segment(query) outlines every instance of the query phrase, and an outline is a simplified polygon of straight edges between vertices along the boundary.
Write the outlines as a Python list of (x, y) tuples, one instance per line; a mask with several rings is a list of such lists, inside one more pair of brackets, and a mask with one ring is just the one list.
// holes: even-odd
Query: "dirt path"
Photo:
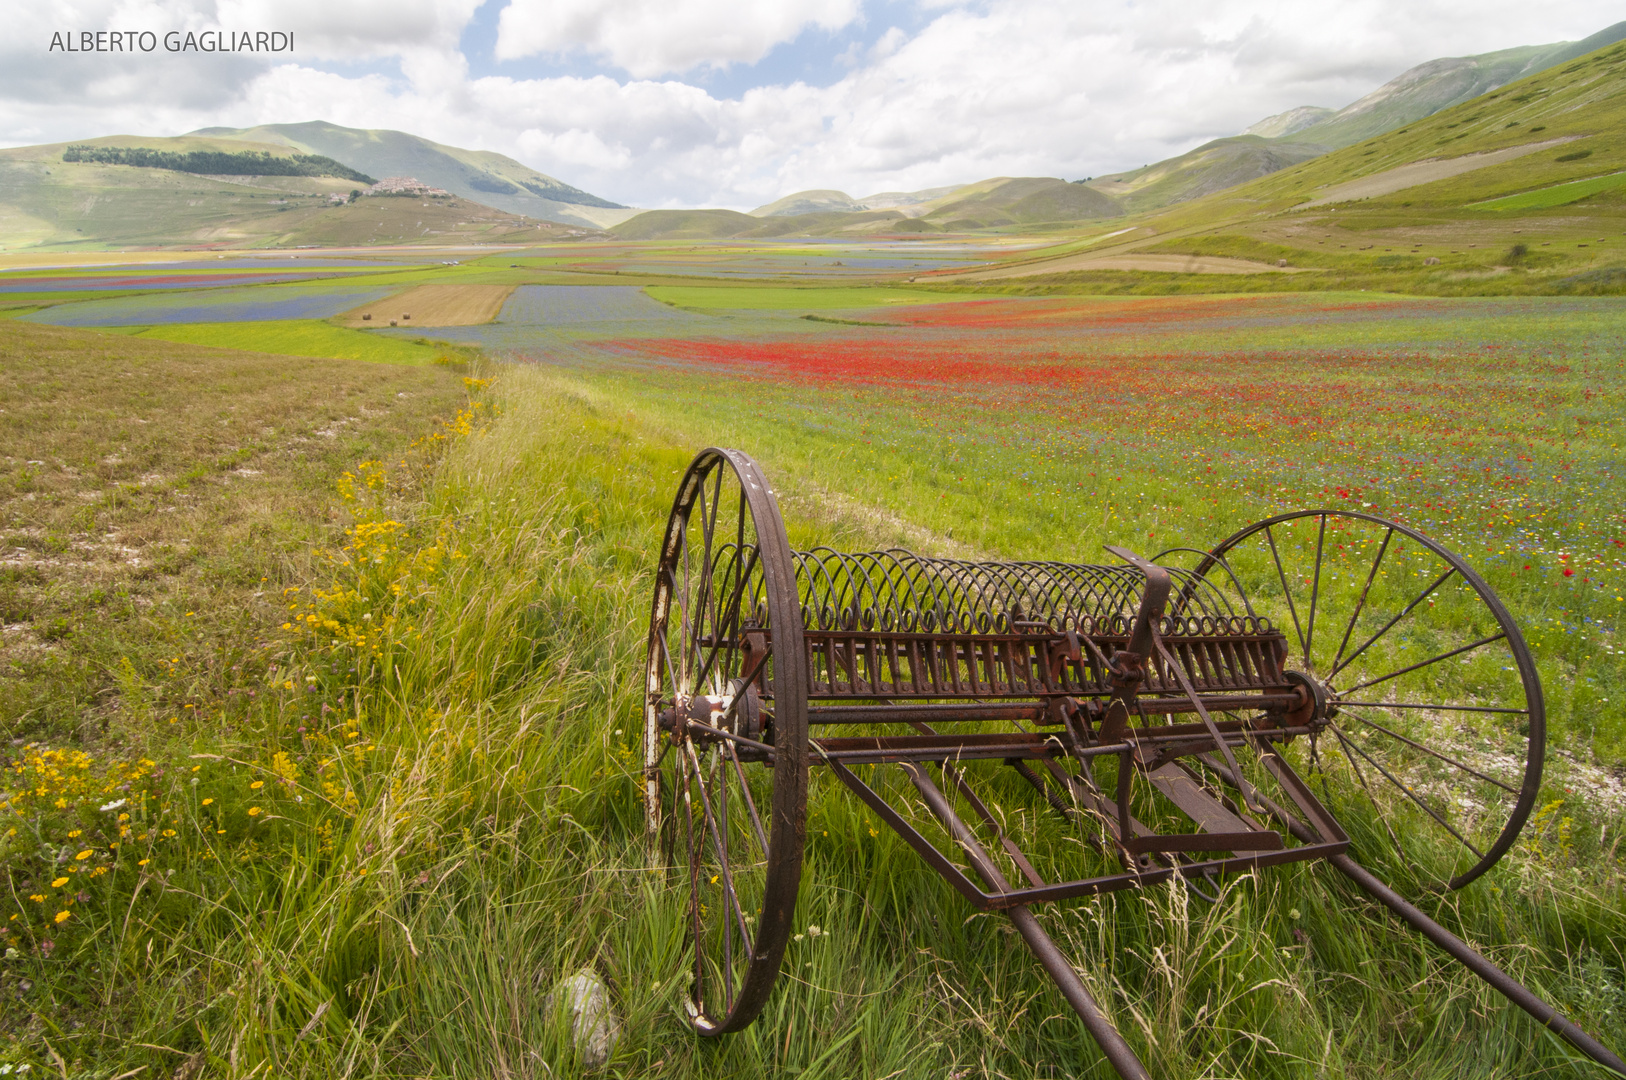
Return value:
[(1110, 255), (1080, 253), (1047, 261), (957, 275), (952, 280), (988, 280), (1044, 274), (1093, 270), (1107, 270), (1218, 274), (1289, 273), (1303, 272), (1303, 268), (1283, 268), (1260, 262), (1224, 257), (1175, 254), (1133, 253)]
[(493, 321), (515, 286), (511, 285), (422, 285), (357, 308), (338, 316), (343, 325), (353, 327), (374, 327), (391, 325), (436, 327), (479, 325)]
[(1574, 140), (1580, 136), (1568, 136), (1489, 152), (1473, 154), (1448, 159), (1421, 161), (1391, 169), (1329, 188), (1321, 197), (1298, 205), (1295, 209), (1309, 208), (1331, 203), (1383, 196), (1411, 187), (1444, 179), (1481, 168), (1505, 162)]

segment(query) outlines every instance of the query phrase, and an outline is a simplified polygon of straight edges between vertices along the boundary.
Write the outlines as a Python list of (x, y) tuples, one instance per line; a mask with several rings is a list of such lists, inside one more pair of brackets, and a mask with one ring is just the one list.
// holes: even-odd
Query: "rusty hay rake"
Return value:
[(1175, 548), (1149, 559), (1112, 547), (1113, 564), (935, 559), (900, 551), (791, 550), (774, 494), (758, 465), (738, 450), (705, 449), (683, 476), (661, 546), (648, 644), (644, 756), (649, 842), (685, 887), (693, 968), (688, 1003), (694, 1028), (706, 1036), (738, 1031), (754, 1021), (771, 993), (790, 934), (802, 868), (810, 767), (828, 770), (974, 907), (1006, 914), (1121, 1076), (1148, 1073), (1031, 911), (1035, 905), (1179, 880), (1201, 897), (1226, 873), (1322, 859), (1584, 1054), (1626, 1076), (1617, 1056), (1351, 858), (1351, 839), (1330, 808), (1360, 807), (1361, 836), (1421, 890), (1461, 888), (1487, 872), (1513, 845), (1539, 794), (1545, 719), (1536, 666), (1505, 606), (1465, 561), (1415, 530), (1365, 514), (1322, 509), (1280, 515), (1246, 528), (1207, 551)]

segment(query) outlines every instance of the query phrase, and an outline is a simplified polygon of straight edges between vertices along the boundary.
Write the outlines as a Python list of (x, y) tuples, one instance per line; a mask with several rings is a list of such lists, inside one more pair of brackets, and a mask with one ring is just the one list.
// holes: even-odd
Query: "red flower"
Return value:
[(1563, 571), (1563, 576), (1567, 577), (1571, 577), (1574, 573), (1573, 569), (1569, 568), (1565, 568)]

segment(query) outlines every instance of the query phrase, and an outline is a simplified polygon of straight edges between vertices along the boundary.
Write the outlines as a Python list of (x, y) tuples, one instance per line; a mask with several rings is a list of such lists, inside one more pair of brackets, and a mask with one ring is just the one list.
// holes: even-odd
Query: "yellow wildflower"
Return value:
[(210, 805), (214, 802), (214, 798), (207, 798), (202, 801), (202, 805), (206, 806)]
[(258, 806), (254, 806), (249, 808), (248, 812), (249, 816), (257, 816), (262, 812), (262, 808)]
[(65, 876), (55, 879), (51, 884), (53, 888), (58, 888), (68, 883), (69, 878)]
[(93, 853), (91, 849), (86, 849), (76, 854), (75, 859), (81, 861), (90, 857)]
[(261, 780), (255, 780), (249, 785), (253, 791), (263, 787), (264, 782)]
[(71, 913), (67, 910), (62, 910), (57, 913), (54, 918), (55, 923), (60, 924), (69, 918)]

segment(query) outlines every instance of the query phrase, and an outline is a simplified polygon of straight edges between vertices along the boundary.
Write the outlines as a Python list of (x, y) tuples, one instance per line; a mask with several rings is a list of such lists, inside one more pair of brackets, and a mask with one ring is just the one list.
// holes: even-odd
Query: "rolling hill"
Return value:
[(323, 122), (264, 125), (248, 129), (206, 128), (192, 135), (283, 147), (304, 153), (325, 156), (375, 176), (411, 176), (427, 184), (516, 215), (593, 228), (604, 228), (636, 215), (637, 211), (591, 194), (543, 174), (499, 153), (464, 150), (399, 131), (354, 129)]
[(1093, 178), (1084, 184), (1122, 201), (1130, 210), (1151, 210), (1207, 195), (1415, 122), (1527, 76), (1554, 67), (1626, 38), (1625, 20), (1580, 41), (1516, 48), (1474, 56), (1437, 59), (1415, 66), (1350, 105), (1336, 111), (1313, 106), (1301, 106), (1262, 120), (1240, 135), (1212, 141), (1185, 154), (1135, 170)]
[(975, 280), (1051, 275), (1050, 281), (1100, 284), (1156, 255), (1246, 261), (1258, 268), (1317, 269), (1322, 274), (1294, 274), (1287, 288), (1328, 286), (1458, 292), (1543, 291), (1626, 292), (1626, 47), (1624, 41), (1547, 68), (1396, 130), (1314, 158), (1238, 186), (1154, 211), (1143, 211), (1114, 226), (1120, 230), (960, 278)]
[(799, 192), (753, 210), (749, 215), (723, 210), (685, 211), (648, 211), (608, 230), (622, 239), (679, 239), (700, 237), (767, 237), (872, 234), (913, 234), (1105, 219), (1121, 216), (1126, 210), (1115, 200), (1090, 188), (1049, 177), (1012, 178), (998, 177), (962, 186), (912, 193), (889, 192), (856, 201), (840, 191), (818, 190)]
[[(348, 166), (310, 168), (309, 155), (287, 145), (193, 136), (158, 138), (116, 136), (68, 144), (52, 144), (0, 150), (0, 248), (56, 247), (69, 249), (138, 246), (272, 247), (390, 243), (461, 243), (550, 239), (584, 234), (585, 227), (526, 219), (464, 198), (350, 198), (364, 184)], [(154, 161), (191, 167), (203, 162), (239, 170), (265, 160), (278, 161), (282, 173), (203, 173), (151, 165)], [(298, 175), (305, 170), (346, 175)]]

